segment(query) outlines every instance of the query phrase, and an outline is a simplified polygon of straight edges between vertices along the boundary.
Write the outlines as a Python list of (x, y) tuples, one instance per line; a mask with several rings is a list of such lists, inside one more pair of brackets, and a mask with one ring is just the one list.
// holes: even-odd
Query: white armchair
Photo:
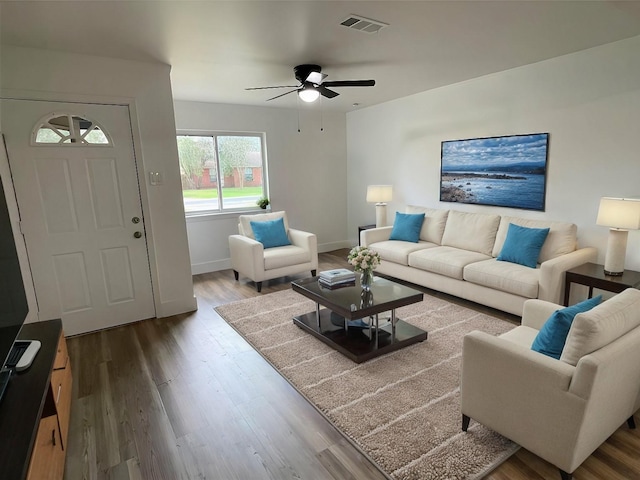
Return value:
[(470, 419), (474, 419), (515, 442), (559, 468), (562, 479), (570, 479), (572, 472), (626, 420), (630, 428), (635, 428), (633, 415), (640, 407), (640, 290), (629, 289), (594, 308), (575, 317), (559, 361), (530, 349), (539, 330), (550, 315), (562, 306), (539, 300), (527, 300), (524, 305), (522, 325), (498, 337), (476, 331), (464, 337), (461, 384), (462, 430), (467, 431)]
[[(239, 273), (254, 281), (258, 292), (261, 291), (263, 281), (299, 273), (308, 270), (314, 277), (318, 266), (317, 239), (315, 234), (289, 228), (287, 217), (285, 211), (253, 215), (240, 215), (238, 224), (239, 234), (229, 236), (229, 243), (232, 268), (234, 272), (235, 279), (239, 280)], [(256, 240), (250, 222), (259, 222), (275, 220), (283, 218), (285, 230), (291, 245), (266, 248)]]

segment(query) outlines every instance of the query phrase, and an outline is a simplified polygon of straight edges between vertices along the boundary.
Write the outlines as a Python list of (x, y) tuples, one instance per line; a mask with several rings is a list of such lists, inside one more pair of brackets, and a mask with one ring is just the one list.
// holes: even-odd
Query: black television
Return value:
[(0, 377), (0, 398), (11, 374), (3, 368), (29, 311), (23, 280), (11, 222), (4, 189), (0, 180), (0, 358), (2, 370)]

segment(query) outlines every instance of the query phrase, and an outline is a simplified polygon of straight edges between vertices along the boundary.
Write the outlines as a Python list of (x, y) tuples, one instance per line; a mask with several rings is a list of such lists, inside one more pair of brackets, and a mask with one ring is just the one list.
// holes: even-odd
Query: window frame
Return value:
[(236, 208), (225, 208), (222, 190), (224, 187), (224, 176), (220, 166), (220, 161), (218, 153), (218, 144), (217, 137), (231, 136), (260, 138), (260, 143), (262, 163), (262, 171), (261, 175), (263, 196), (269, 198), (268, 177), (268, 166), (266, 140), (266, 132), (236, 131), (206, 130), (186, 130), (180, 129), (176, 131), (176, 139), (181, 136), (212, 137), (215, 151), (216, 173), (216, 188), (218, 195), (218, 209), (211, 209), (192, 212), (185, 211), (185, 216), (187, 219), (201, 217), (215, 217), (242, 214), (243, 213), (253, 213), (264, 210), (257, 205), (249, 207), (245, 206)]

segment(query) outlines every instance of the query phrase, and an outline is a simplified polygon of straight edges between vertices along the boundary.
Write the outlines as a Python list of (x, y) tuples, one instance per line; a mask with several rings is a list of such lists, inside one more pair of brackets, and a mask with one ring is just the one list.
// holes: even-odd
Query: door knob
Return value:
[(140, 238), (142, 237), (142, 233), (140, 231), (136, 231), (134, 234), (135, 239), (136, 238)]
[(140, 218), (136, 216), (135, 216), (131, 219), (132, 223), (136, 224), (140, 223)]

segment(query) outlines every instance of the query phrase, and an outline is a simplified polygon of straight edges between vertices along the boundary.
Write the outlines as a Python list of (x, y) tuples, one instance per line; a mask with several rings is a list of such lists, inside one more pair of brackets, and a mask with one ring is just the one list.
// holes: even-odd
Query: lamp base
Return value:
[(622, 276), (624, 272), (624, 271), (619, 272), (615, 272), (607, 271), (605, 268), (604, 272), (605, 276)]
[(375, 208), (376, 206), (376, 227), (378, 228), (386, 226), (386, 203), (376, 203)]
[(605, 259), (604, 270), (605, 275), (614, 276), (621, 276), (624, 272), (624, 268), (627, 244), (628, 231), (626, 230), (610, 228), (606, 255)]

